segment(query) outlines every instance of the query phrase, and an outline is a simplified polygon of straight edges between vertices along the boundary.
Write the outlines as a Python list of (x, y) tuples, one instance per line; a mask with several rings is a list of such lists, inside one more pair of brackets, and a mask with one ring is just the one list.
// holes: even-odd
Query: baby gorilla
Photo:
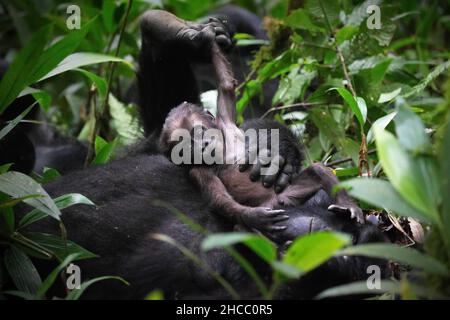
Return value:
[[(279, 222), (289, 219), (281, 208), (285, 206), (292, 206), (301, 205), (318, 191), (322, 189), (331, 196), (333, 187), (338, 181), (331, 171), (320, 164), (315, 164), (303, 170), (296, 176), (292, 178), (291, 184), (278, 194), (272, 189), (268, 189), (253, 183), (248, 178), (248, 174), (239, 170), (237, 164), (241, 158), (245, 158), (245, 152), (241, 155), (236, 151), (245, 150), (246, 145), (244, 132), (235, 125), (235, 83), (232, 72), (227, 60), (220, 50), (217, 44), (212, 42), (212, 59), (218, 81), (217, 115), (216, 119), (207, 111), (198, 106), (186, 102), (173, 109), (168, 115), (164, 124), (160, 138), (160, 150), (173, 161), (172, 152), (180, 142), (177, 138), (180, 129), (189, 134), (189, 141), (182, 141), (190, 143), (189, 168), (190, 177), (198, 184), (202, 193), (208, 200), (215, 211), (237, 224), (259, 231), (273, 239), (277, 239), (277, 233), (287, 228)], [(360, 223), (364, 221), (363, 213), (350, 199), (345, 190), (341, 190), (336, 193), (334, 205), (330, 206), (329, 210), (347, 212)], [(208, 165), (203, 163), (192, 165), (199, 150), (202, 156), (208, 151), (221, 153), (223, 162)], [(214, 139), (214, 135), (207, 135), (211, 138), (204, 139), (208, 130), (218, 130), (225, 139)], [(272, 154), (272, 160), (277, 160), (277, 155)], [(186, 154), (178, 154), (185, 159)]]

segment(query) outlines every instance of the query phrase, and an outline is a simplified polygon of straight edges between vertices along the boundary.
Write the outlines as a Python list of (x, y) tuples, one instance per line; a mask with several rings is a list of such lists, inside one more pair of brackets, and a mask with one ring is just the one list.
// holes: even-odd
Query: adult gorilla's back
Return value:
[[(68, 193), (81, 193), (93, 201), (97, 206), (77, 205), (63, 210), (62, 217), (70, 239), (101, 257), (77, 262), (81, 269), (83, 280), (103, 275), (120, 275), (132, 284), (128, 287), (116, 281), (106, 281), (94, 285), (85, 292), (84, 298), (142, 298), (154, 288), (163, 288), (167, 296), (189, 297), (214, 296), (216, 283), (200, 269), (195, 267), (174, 247), (151, 238), (151, 234), (158, 233), (167, 234), (195, 252), (200, 253), (199, 246), (202, 238), (189, 227), (180, 222), (176, 216), (166, 208), (157, 205), (154, 201), (159, 200), (178, 209), (212, 232), (231, 230), (232, 225), (210, 212), (200, 193), (189, 180), (185, 170), (172, 164), (164, 156), (143, 154), (114, 161), (108, 164), (69, 174), (45, 186), (46, 190), (53, 198)], [(202, 253), (201, 257), (220, 273), (231, 281), (233, 277), (241, 278), (241, 273), (237, 272), (233, 262), (221, 251), (214, 251), (208, 254)], [(27, 231), (37, 231), (58, 234), (59, 230), (57, 223), (54, 219), (48, 218), (29, 227)], [(40, 261), (36, 261), (39, 270), (43, 275), (54, 266)]]
[[(77, 261), (81, 269), (82, 281), (104, 275), (118, 275), (130, 282), (130, 287), (117, 281), (109, 280), (94, 284), (84, 293), (83, 298), (99, 298), (140, 299), (154, 289), (163, 289), (166, 298), (205, 298), (216, 299), (229, 297), (222, 287), (208, 274), (183, 255), (173, 246), (152, 238), (152, 234), (159, 233), (168, 235), (198, 255), (202, 261), (228, 281), (239, 293), (242, 298), (259, 298), (259, 293), (253, 282), (232, 258), (222, 250), (215, 250), (205, 253), (200, 250), (202, 236), (180, 221), (173, 212), (155, 202), (164, 203), (178, 209), (211, 232), (232, 231), (233, 225), (208, 209), (208, 204), (202, 199), (200, 191), (191, 183), (186, 170), (173, 164), (163, 156), (142, 153), (64, 176), (44, 187), (53, 198), (68, 193), (82, 193), (93, 201), (97, 206), (78, 205), (65, 209), (62, 215), (69, 239), (97, 254), (99, 258)], [(285, 235), (290, 239), (302, 234), (324, 229), (330, 229), (350, 233), (356, 243), (383, 241), (383, 237), (373, 226), (356, 224), (353, 220), (346, 220), (325, 209), (329, 204), (325, 192), (319, 192), (305, 206), (285, 209), (290, 217)], [(369, 259), (351, 258), (334, 258), (312, 273), (282, 290), (279, 297), (308, 298), (330, 286), (366, 278), (365, 270), (368, 265), (381, 262)], [(247, 249), (242, 247), (238, 248), (263, 277), (270, 280), (270, 268)], [(27, 230), (59, 234), (59, 228), (55, 219), (47, 218), (30, 226)], [(56, 265), (39, 259), (35, 264), (43, 277)], [(62, 296), (62, 288), (55, 288), (53, 294)], [(387, 267), (382, 266), (383, 270), (389, 271)]]

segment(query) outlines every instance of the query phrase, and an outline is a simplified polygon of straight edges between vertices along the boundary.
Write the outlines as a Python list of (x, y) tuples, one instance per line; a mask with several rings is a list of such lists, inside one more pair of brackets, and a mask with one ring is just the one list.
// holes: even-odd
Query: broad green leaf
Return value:
[(207, 236), (203, 241), (201, 246), (202, 250), (207, 251), (216, 248), (221, 248), (233, 245), (239, 243), (243, 243), (249, 247), (264, 260), (270, 263), (276, 259), (276, 249), (273, 243), (264, 237), (249, 233), (233, 232), (228, 233), (218, 233)]
[[(66, 208), (76, 204), (96, 205), (86, 197), (80, 194), (74, 193), (66, 194), (61, 196), (54, 199), (54, 201), (58, 209), (62, 210)], [(44, 218), (47, 216), (45, 212), (40, 211), (36, 209), (25, 215), (19, 222), (19, 227), (22, 228), (26, 227), (28, 225)]]
[(121, 62), (131, 67), (132, 68), (131, 64), (125, 60), (117, 57), (106, 55), (94, 53), (75, 53), (70, 55), (58, 64), (58, 66), (42, 77), (39, 81), (41, 81), (70, 70), (76, 69), (83, 66), (113, 61), (114, 62)]
[(351, 242), (350, 236), (343, 234), (325, 231), (321, 231), (297, 238), (290, 246), (287, 250), (282, 260), (283, 263), (289, 265), (297, 267), (301, 272), (307, 272), (319, 266), (330, 258), (340, 249)]
[[(339, 297), (351, 295), (364, 295), (362, 294), (374, 295), (386, 293), (389, 293), (393, 295), (402, 295), (403, 293), (402, 283), (390, 280), (380, 280), (380, 289), (373, 288), (373, 289), (368, 287), (367, 281), (360, 281), (342, 285), (330, 288), (325, 290), (318, 295), (316, 299)], [(430, 286), (426, 287), (414, 284), (410, 284), (411, 292), (420, 297), (435, 299), (446, 299), (435, 292), (429, 287)]]
[(265, 45), (269, 45), (270, 43), (270, 41), (261, 39), (240, 39), (242, 40), (237, 40), (236, 45), (238, 47), (250, 46), (254, 46), (258, 45), (260, 46)]
[(27, 238), (53, 253), (58, 260), (61, 261), (65, 259), (69, 255), (73, 254), (77, 254), (76, 260), (88, 259), (97, 257), (97, 255), (69, 240), (66, 241), (59, 236), (43, 233), (26, 233)]
[(313, 33), (320, 32), (325, 32), (325, 29), (322, 28), (316, 25), (311, 19), (311, 18), (308, 13), (305, 9), (296, 9), (286, 18), (286, 22), (288, 26), (294, 29), (300, 29), (309, 31)]
[(9, 171), (10, 167), (11, 167), (12, 163), (8, 163), (6, 164), (0, 165), (0, 174), (7, 173), (5, 172)]
[(351, 196), (377, 207), (392, 211), (400, 215), (407, 217), (411, 217), (423, 222), (430, 223), (436, 223), (433, 217), (414, 208), (405, 200), (398, 193), (389, 182), (378, 179), (357, 178), (349, 180), (340, 183), (340, 186), (346, 188)]
[(298, 268), (294, 266), (278, 261), (273, 261), (271, 264), (272, 268), (283, 276), (293, 279), (298, 279), (304, 272)]
[(103, 277), (98, 277), (87, 281), (81, 284), (79, 289), (75, 289), (69, 292), (69, 293), (66, 298), (66, 300), (78, 300), (87, 288), (96, 283), (101, 281), (108, 280), (117, 280), (125, 284), (125, 285), (129, 285), (129, 283), (122, 278), (121, 277), (113, 276), (101, 276)]
[(36, 296), (38, 299), (43, 298), (46, 293), (50, 287), (51, 287), (62, 270), (67, 267), (70, 263), (78, 258), (79, 254), (72, 254), (68, 256), (59, 264), (59, 266), (52, 271), (42, 283), (36, 293)]
[(361, 126), (363, 126), (365, 122), (367, 114), (367, 108), (364, 100), (360, 97), (354, 97), (347, 89), (343, 88), (332, 88), (328, 90), (336, 90), (351, 108)]
[(29, 113), (36, 103), (36, 102), (34, 103), (26, 109), (18, 116), (13, 120), (6, 125), (5, 127), (0, 130), (0, 140), (4, 137), (20, 123), (23, 119)]
[(348, 15), (346, 23), (349, 25), (358, 26), (369, 16), (369, 13), (367, 13), (367, 9), (369, 5), (380, 5), (382, 1), (380, 0), (366, 0), (358, 6), (354, 7), (353, 11)]
[(398, 293), (400, 292), (400, 287), (399, 283), (391, 280), (380, 280), (380, 289), (374, 288), (369, 288), (367, 282), (368, 281), (362, 281), (354, 282), (326, 289), (317, 295), (316, 299), (320, 299), (346, 296), (367, 294), (371, 295), (382, 294), (387, 292)]
[(12, 245), (5, 251), (4, 256), (4, 264), (16, 287), (21, 291), (25, 292), (29, 294), (35, 294), (38, 290), (41, 285), (41, 279), (36, 269), (30, 259), (19, 249), (16, 246)]
[(107, 91), (107, 83), (105, 79), (91, 72), (78, 68), (74, 69), (74, 70), (79, 72), (85, 76), (93, 82), (98, 90), (100, 99), (104, 99), (106, 95)]
[(45, 184), (50, 182), (53, 181), (61, 176), (61, 175), (57, 170), (52, 168), (44, 167), (43, 171), (42, 178), (39, 182), (42, 184)]
[(358, 32), (358, 28), (354, 26), (350, 25), (349, 25), (340, 29), (336, 34), (336, 43), (339, 45), (343, 43), (345, 41), (350, 39)]
[[(10, 235), (14, 233), (15, 229), (15, 216), (12, 207), (6, 206), (0, 206), (0, 232)], [(0, 203), (2, 204), (6, 204), (11, 200), (9, 196), (5, 194), (0, 192)]]
[(28, 84), (35, 83), (57, 66), (60, 62), (74, 51), (84, 39), (90, 28), (95, 18), (94, 19), (84, 24), (80, 30), (70, 31), (67, 35), (57, 42), (46, 49), (44, 51), (35, 62), (35, 64), (29, 75)]
[(16, 198), (25, 197), (29, 195), (41, 195), (37, 198), (30, 198), (23, 201), (29, 205), (32, 206), (59, 221), (61, 213), (54, 202), (43, 188), (31, 178), (24, 174), (19, 172), (8, 172), (0, 175), (0, 191)]
[(433, 198), (429, 197), (430, 188), (425, 183), (428, 178), (423, 176), (423, 171), (420, 167), (418, 161), (412, 158), (392, 134), (380, 128), (375, 128), (375, 132), (376, 144), (379, 158), (385, 172), (393, 186), (408, 203), (429, 217), (433, 221), (437, 223), (439, 219)]
[(101, 137), (100, 136), (96, 136), (95, 138), (95, 142), (94, 144), (95, 148), (95, 152), (96, 154), (100, 153), (101, 150), (106, 146), (107, 146), (108, 142)]
[(328, 22), (332, 30), (339, 22), (339, 13), (340, 11), (339, 2), (332, 0), (307, 0), (305, 5), (305, 9), (314, 17), (320, 20), (328, 29)]
[(51, 104), (52, 99), (51, 95), (47, 92), (43, 90), (36, 89), (31, 87), (26, 87), (26, 88), (22, 90), (18, 96), (18, 98), (26, 95), (31, 94), (33, 97), (42, 108), (46, 113), (49, 109)]
[(385, 129), (394, 118), (397, 114), (397, 113), (398, 112), (394, 111), (380, 118), (379, 118), (373, 123), (371, 128), (368, 133), (367, 138), (367, 144), (369, 144), (374, 141), (374, 128), (377, 127), (383, 129)]
[(115, 21), (114, 19), (114, 15), (116, 7), (115, 1), (103, 1), (102, 12), (102, 20), (104, 25), (109, 33), (112, 33), (116, 27)]
[(381, 93), (379, 99), (378, 98), (378, 103), (384, 103), (392, 101), (394, 99), (401, 93), (402, 89), (401, 87), (399, 88), (397, 88), (397, 89), (390, 92), (385, 93)]
[(39, 56), (40, 56), (52, 30), (51, 26), (45, 26), (36, 33), (24, 48), (20, 51), (11, 64), (0, 82), (0, 114), (14, 101), (19, 94), (29, 83), (30, 71), (33, 70), (35, 64)]
[(447, 116), (447, 123), (445, 127), (444, 132), (440, 154), (441, 175), (442, 191), (443, 196), (442, 215), (443, 229), (446, 237), (447, 243), (450, 247), (450, 197), (447, 195), (450, 195), (450, 113)]
[[(103, 164), (107, 162), (108, 162), (114, 151), (116, 147), (118, 140), (116, 137), (113, 141), (108, 143), (102, 147), (101, 148), (97, 153), (96, 151), (96, 155), (92, 163), (94, 165)], [(97, 143), (97, 138), (96, 140), (96, 145)]]
[(353, 246), (345, 248), (339, 251), (336, 255), (351, 255), (364, 256), (389, 260), (391, 260), (419, 268), (428, 273), (437, 275), (446, 276), (450, 275), (450, 271), (447, 266), (429, 255), (424, 254), (415, 249), (401, 247), (395, 244), (363, 244), (361, 245)]
[(450, 60), (447, 61), (443, 63), (442, 63), (436, 67), (421, 81), (409, 91), (407, 93), (403, 94), (403, 97), (406, 98), (413, 96), (419, 93), (425, 89), (431, 82), (450, 67)]
[(396, 125), (395, 127), (397, 136), (401, 145), (407, 150), (415, 154), (423, 153), (424, 154), (430, 152), (430, 141), (425, 131), (425, 127), (422, 122), (420, 118), (408, 108), (405, 106), (400, 106), (397, 110), (397, 115), (394, 120)]

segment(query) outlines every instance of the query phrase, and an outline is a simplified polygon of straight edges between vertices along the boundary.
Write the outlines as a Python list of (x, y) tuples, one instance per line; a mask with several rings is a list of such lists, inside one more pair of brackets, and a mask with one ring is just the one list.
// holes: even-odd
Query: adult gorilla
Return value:
[[(63, 220), (68, 232), (68, 238), (97, 254), (100, 258), (76, 262), (81, 267), (83, 280), (103, 275), (120, 275), (130, 282), (130, 287), (114, 281), (104, 281), (89, 288), (83, 298), (141, 298), (154, 289), (163, 289), (166, 298), (229, 298), (227, 292), (203, 269), (194, 264), (173, 246), (154, 239), (152, 235), (156, 233), (168, 235), (198, 255), (203, 263), (223, 277), (240, 293), (242, 298), (259, 298), (260, 294), (252, 281), (241, 267), (223, 250), (201, 252), (200, 245), (204, 236), (182, 222), (169, 210), (160, 204), (167, 204), (178, 209), (211, 232), (233, 231), (233, 225), (210, 210), (198, 190), (190, 181), (184, 168), (175, 166), (163, 156), (151, 152), (154, 140), (150, 137), (128, 157), (100, 166), (69, 174), (44, 187), (52, 197), (74, 192), (81, 192), (96, 203), (96, 207), (80, 205), (66, 209), (63, 214)], [(214, 40), (227, 49), (231, 44), (229, 34), (223, 24), (216, 19), (205, 24), (187, 23), (163, 11), (148, 11), (141, 22), (143, 39), (139, 77), (144, 122), (147, 132), (157, 135), (161, 124), (170, 108), (185, 100), (195, 102), (197, 98), (194, 78), (189, 65), (189, 60), (194, 57), (208, 58), (209, 44)], [(326, 209), (330, 201), (324, 192), (319, 192), (300, 208), (287, 208), (289, 226), (282, 237), (283, 242), (314, 230), (331, 229), (351, 233), (355, 243), (383, 240), (381, 236), (373, 226), (356, 224), (352, 221), (337, 217)], [(310, 297), (324, 288), (336, 284), (365, 278), (365, 266), (377, 262), (369, 259), (351, 258), (335, 258), (305, 278), (282, 289), (278, 297)], [(270, 268), (245, 248), (238, 247), (242, 254), (253, 263), (257, 271), (269, 282)], [(28, 231), (58, 233), (58, 227), (54, 219), (46, 219), (30, 227)], [(37, 261), (39, 272), (47, 273), (52, 266), (44, 261)], [(297, 158), (288, 155), (297, 153), (287, 150), (285, 157), (290, 160)]]

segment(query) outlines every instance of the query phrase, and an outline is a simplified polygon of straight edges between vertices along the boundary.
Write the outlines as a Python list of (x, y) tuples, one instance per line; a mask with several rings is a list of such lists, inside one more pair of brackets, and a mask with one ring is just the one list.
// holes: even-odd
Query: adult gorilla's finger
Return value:
[(278, 177), (280, 172), (284, 165), (284, 158), (278, 155), (277, 155), (271, 163), (272, 164), (276, 162), (278, 162), (278, 168), (279, 168), (275, 174), (271, 175), (265, 175), (262, 180), (263, 182), (264, 187), (268, 188), (273, 186)]
[(256, 181), (260, 178), (261, 170), (261, 163), (258, 161), (252, 168), (250, 173), (250, 177), (251, 181), (255, 182)]
[(275, 190), (276, 193), (280, 193), (282, 191), (286, 188), (290, 181), (290, 176), (284, 172), (282, 172), (279, 176), (276, 183)]
[(231, 40), (228, 36), (224, 35), (218, 35), (220, 36), (216, 36), (215, 41), (216, 39), (217, 44), (221, 47), (226, 50), (230, 48), (233, 44)]

